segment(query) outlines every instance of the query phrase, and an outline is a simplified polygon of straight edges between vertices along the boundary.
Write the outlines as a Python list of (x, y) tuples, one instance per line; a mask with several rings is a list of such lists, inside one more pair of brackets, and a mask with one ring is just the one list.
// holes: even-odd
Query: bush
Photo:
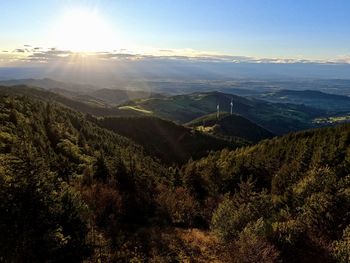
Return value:
[(304, 230), (300, 223), (297, 220), (291, 219), (290, 220), (282, 222), (275, 222), (272, 224), (273, 232), (273, 237), (275, 241), (283, 247), (286, 246), (293, 246), (298, 241), (302, 234)]
[(258, 193), (253, 191), (254, 183), (249, 178), (249, 180), (240, 184), (240, 189), (231, 198), (228, 194), (223, 200), (213, 214), (212, 221), (212, 228), (222, 240), (228, 240), (236, 238), (240, 232), (249, 222), (257, 220), (260, 217), (269, 217), (272, 207), (272, 202), (265, 191)]
[(333, 242), (333, 246), (332, 253), (337, 262), (342, 263), (346, 263), (350, 262), (350, 226), (348, 226), (343, 232), (343, 236), (341, 240)]
[(181, 225), (186, 225), (188, 226), (193, 224), (196, 217), (198, 215), (199, 205), (198, 203), (184, 187), (178, 187), (174, 189), (167, 188), (167, 187), (163, 185), (159, 187), (159, 193), (157, 198), (157, 202), (161, 212), (169, 219), (172, 224)]
[(102, 228), (106, 228), (110, 226), (117, 226), (123, 213), (122, 210), (122, 198), (116, 189), (110, 186), (98, 183), (94, 185), (83, 190), (83, 196), (93, 213), (94, 221), (97, 225)]
[(239, 235), (237, 240), (233, 242), (231, 246), (229, 246), (228, 261), (235, 263), (270, 263), (279, 262), (279, 251), (275, 247), (275, 246), (268, 241), (265, 236), (267, 231), (267, 226), (265, 222), (260, 218), (255, 222), (248, 224)]
[(251, 213), (248, 206), (244, 205), (238, 208), (235, 207), (234, 202), (229, 196), (226, 196), (222, 202), (221, 202), (216, 210), (213, 214), (212, 221), (212, 228), (219, 237), (224, 240), (229, 240), (233, 239), (237, 237), (239, 233), (251, 219)]
[(334, 216), (332, 212), (335, 205), (334, 198), (332, 195), (320, 192), (321, 193), (316, 193), (307, 198), (305, 204), (302, 208), (302, 217), (303, 223), (307, 229), (313, 232), (318, 235), (327, 233), (327, 231), (333, 227)]

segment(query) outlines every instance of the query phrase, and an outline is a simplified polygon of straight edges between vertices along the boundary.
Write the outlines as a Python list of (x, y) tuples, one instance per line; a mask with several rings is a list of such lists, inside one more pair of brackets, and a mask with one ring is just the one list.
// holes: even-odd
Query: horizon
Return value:
[(14, 1), (2, 3), (4, 12), (0, 18), (0, 32), (3, 37), (0, 42), (0, 67), (23, 67), (36, 65), (64, 63), (96, 65), (100, 63), (110, 63), (140, 60), (173, 60), (189, 62), (225, 63), (308, 64), (350, 64), (350, 36), (348, 32), (350, 20), (345, 11), (350, 7), (350, 3), (344, 0), (328, 1), (283, 1), (225, 1), (215, 4), (210, 1), (136, 1), (132, 2), (100, 1), (49, 1), (41, 2), (36, 1)]

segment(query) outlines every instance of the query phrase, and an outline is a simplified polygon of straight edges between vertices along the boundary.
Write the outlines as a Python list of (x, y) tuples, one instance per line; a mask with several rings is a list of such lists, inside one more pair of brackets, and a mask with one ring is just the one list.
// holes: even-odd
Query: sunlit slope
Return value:
[(81, 101), (78, 99), (74, 99), (69, 96), (63, 95), (42, 89), (38, 88), (21, 85), (22, 86), (0, 86), (0, 95), (11, 95), (24, 96), (39, 99), (48, 102), (59, 103), (59, 104), (81, 112), (88, 114), (99, 116), (133, 116), (143, 114), (142, 112), (138, 112), (133, 110), (123, 109), (119, 109), (115, 107), (108, 107), (102, 102), (98, 100), (93, 100), (93, 98), (85, 99)]
[[(224, 173), (229, 173), (232, 178), (238, 179), (242, 176), (252, 176), (263, 183), (267, 188), (279, 186), (273, 190), (280, 192), (285, 191), (284, 187), (287, 187), (298, 179), (293, 177), (293, 173), (297, 173), (320, 166), (328, 166), (334, 168), (339, 175), (345, 175), (349, 173), (349, 152), (350, 124), (343, 124), (337, 126), (310, 130), (294, 133), (264, 141), (255, 145), (229, 152), (217, 153), (209, 157), (198, 162), (202, 164), (209, 165), (213, 162), (217, 162)], [(285, 180), (283, 188), (281, 184)]]
[(84, 175), (84, 170), (91, 168), (102, 153), (106, 159), (111, 158), (119, 158), (125, 163), (129, 163), (133, 161), (139, 162), (138, 169), (144, 170), (143, 174), (153, 170), (154, 174), (161, 174), (162, 169), (160, 164), (149, 157), (145, 155), (142, 147), (125, 137), (99, 127), (95, 124), (89, 121), (84, 114), (56, 104), (47, 103), (40, 100), (26, 97), (13, 95), (9, 96), (0, 93), (0, 118), (1, 122), (0, 133), (0, 154), (8, 155), (17, 153), (16, 150), (30, 150), (34, 153), (49, 160), (51, 170), (57, 170), (63, 175), (80, 177)]
[(163, 97), (163, 95), (156, 93), (139, 90), (130, 90), (110, 89), (101, 89), (90, 92), (89, 95), (91, 96), (104, 101), (112, 105), (116, 105), (130, 100), (148, 98)]

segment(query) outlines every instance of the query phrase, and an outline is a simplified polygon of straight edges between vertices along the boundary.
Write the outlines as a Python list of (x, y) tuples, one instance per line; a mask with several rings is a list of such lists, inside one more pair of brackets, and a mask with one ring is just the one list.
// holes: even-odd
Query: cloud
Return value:
[[(28, 62), (35, 63), (33, 62), (48, 63), (57, 61), (62, 62), (66, 61), (72, 63), (77, 62), (80, 60), (95, 62), (106, 62), (129, 61), (152, 60), (193, 62), (214, 63), (253, 63), (260, 64), (264, 63), (269, 64), (282, 64), (305, 63), (330, 64), (350, 64), (350, 55), (345, 55), (326, 60), (316, 60), (306, 59), (299, 56), (296, 58), (260, 58), (249, 56), (241, 56), (231, 55), (209, 52), (198, 51), (191, 49), (156, 49), (145, 52), (136, 53), (126, 49), (115, 50), (111, 52), (100, 52), (78, 53), (67, 50), (62, 50), (54, 47), (50, 48), (34, 47), (25, 44), (26, 48), (17, 48), (11, 52), (7, 52), (9, 61)], [(1, 61), (4, 62), (5, 58)]]
[(174, 51), (175, 50), (167, 49), (159, 49), (159, 53), (160, 52), (173, 53)]
[(24, 49), (19, 49), (19, 48), (12, 51), (15, 53), (24, 53), (27, 51)]

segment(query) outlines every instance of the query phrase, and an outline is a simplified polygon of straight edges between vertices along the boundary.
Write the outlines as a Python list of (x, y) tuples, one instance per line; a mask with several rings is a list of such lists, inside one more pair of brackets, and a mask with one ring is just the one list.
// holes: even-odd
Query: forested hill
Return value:
[(264, 139), (271, 138), (274, 136), (271, 132), (254, 123), (243, 117), (239, 115), (226, 113), (221, 113), (218, 119), (217, 114), (213, 113), (196, 119), (186, 124), (186, 126), (193, 127), (204, 132), (215, 135), (219, 137), (225, 138), (229, 139), (233, 137), (237, 137), (242, 138), (248, 141), (255, 143)]
[(146, 111), (153, 115), (174, 121), (180, 123), (186, 123), (203, 116), (216, 112), (216, 108), (219, 103), (222, 112), (230, 112), (230, 105), (232, 99), (233, 101), (233, 112), (242, 116), (250, 120), (275, 134), (284, 134), (293, 131), (306, 129), (314, 127), (313, 119), (325, 115), (325, 111), (320, 109), (311, 108), (304, 105), (273, 103), (261, 100), (244, 98), (244, 97), (218, 92), (196, 92), (196, 93), (160, 98), (153, 98), (136, 100), (125, 103), (120, 109), (126, 109), (138, 111)]
[[(338, 126), (311, 130), (294, 133), (264, 141), (256, 145), (229, 152), (225, 151), (216, 153), (211, 155), (208, 160), (204, 159), (198, 162), (198, 164), (212, 161), (216, 161), (223, 170), (234, 172), (230, 176), (234, 176), (235, 172), (239, 176), (251, 174), (259, 180), (264, 178), (273, 185), (281, 178), (280, 173), (289, 178), (294, 174), (301, 173), (318, 166), (329, 167), (335, 170), (339, 176), (347, 175), (350, 171), (349, 163), (350, 157), (350, 124), (344, 124)], [(283, 192), (287, 189), (279, 186), (276, 188)]]
[(333, 113), (340, 112), (348, 112), (350, 108), (350, 99), (348, 96), (340, 95), (325, 93), (320, 91), (314, 90), (280, 90), (272, 92), (267, 92), (260, 94), (254, 97), (261, 99), (277, 103), (284, 103), (303, 104), (315, 108), (323, 109)]
[(221, 150), (225, 148), (232, 149), (249, 144), (245, 141), (235, 136), (230, 142), (174, 123), (169, 121), (154, 117), (104, 117), (106, 118), (95, 119), (95, 122), (102, 127), (113, 131), (126, 137), (130, 138), (139, 144), (143, 146), (147, 153), (158, 158), (168, 164), (182, 164), (186, 162), (191, 158), (196, 159), (206, 156), (211, 151)]
[[(199, 160), (191, 160), (181, 167), (164, 165), (144, 153), (144, 149), (130, 140), (97, 125), (94, 118), (56, 104), (19, 95), (2, 95), (0, 102), (0, 261), (11, 262), (208, 262), (300, 263), (323, 262), (349, 263), (350, 255), (349, 239), (350, 235), (350, 125), (294, 133), (278, 138), (263, 141), (256, 145), (238, 149), (214, 152)], [(147, 127), (145, 118), (140, 120), (141, 127)], [(158, 124), (158, 119), (154, 119), (153, 128)]]
[[(295, 133), (279, 138), (264, 141), (254, 146), (243, 148), (233, 151), (224, 150), (213, 154), (196, 162), (189, 162), (183, 169), (185, 178), (191, 177), (190, 187), (204, 198), (234, 191), (239, 182), (244, 182), (234, 195), (227, 195), (219, 205), (212, 218), (212, 228), (226, 241), (234, 239), (241, 240), (256, 235), (271, 241), (278, 248), (285, 262), (334, 262), (332, 258), (335, 254), (338, 262), (348, 262), (350, 255), (349, 245), (350, 227), (350, 124), (334, 127)], [(200, 185), (193, 182), (202, 182)]]
[[(69, 166), (64, 166), (63, 168), (68, 170), (74, 174), (81, 175), (85, 168), (89, 167), (100, 155), (124, 158), (123, 162), (132, 162), (126, 158), (136, 158), (140, 160), (146, 157), (143, 152), (143, 148), (124, 137), (117, 134), (101, 128), (87, 120), (83, 114), (58, 105), (20, 96), (6, 96), (0, 96), (1, 104), (1, 151), (3, 153), (10, 153), (17, 150), (16, 146), (23, 148), (22, 146), (29, 147), (37, 154), (46, 158), (50, 158), (51, 164), (54, 165), (56, 159), (61, 161), (66, 160)], [(154, 161), (148, 163), (154, 165)], [(60, 163), (56, 167), (62, 167)]]
[(137, 116), (143, 114), (139, 111), (130, 111), (127, 109), (118, 109), (115, 107), (106, 107), (106, 105), (97, 100), (93, 101), (85, 102), (69, 98), (69, 97), (56, 93), (46, 90), (34, 87), (30, 87), (23, 85), (17, 86), (0, 86), (0, 95), (19, 96), (26, 96), (37, 99), (52, 103), (52, 102), (61, 104), (62, 105), (81, 112), (98, 116)]
[[(153, 216), (155, 182), (167, 181), (166, 176), (170, 172), (151, 158), (143, 154), (143, 149), (124, 137), (98, 127), (85, 119), (82, 114), (60, 106), (23, 97), (1, 95), (0, 100), (0, 229), (0, 261), (9, 262), (45, 262), (50, 261), (61, 262), (65, 261), (78, 262), (90, 255), (95, 247), (88, 237), (97, 238), (104, 233), (103, 241), (116, 232), (116, 223), (127, 222), (131, 224), (146, 224)], [(92, 237), (90, 232), (92, 227), (96, 227)]]

